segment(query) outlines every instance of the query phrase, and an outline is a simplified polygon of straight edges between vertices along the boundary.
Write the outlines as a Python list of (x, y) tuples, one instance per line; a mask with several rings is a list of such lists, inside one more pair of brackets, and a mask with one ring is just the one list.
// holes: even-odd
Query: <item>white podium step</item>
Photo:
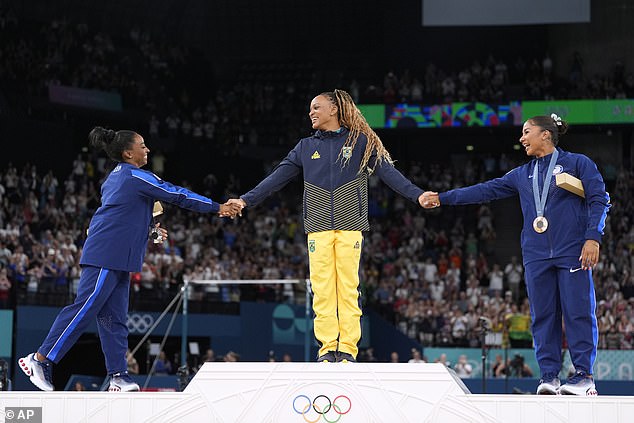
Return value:
[(97, 423), (102, 422), (131, 423), (145, 422), (282, 423), (288, 422), (391, 423), (430, 422), (436, 423), (497, 422), (544, 423), (553, 421), (578, 423), (631, 422), (634, 414), (634, 397), (599, 396), (585, 397), (519, 395), (468, 395), (442, 364), (339, 363), (206, 363), (182, 393), (162, 392), (121, 393), (93, 392), (0, 392), (0, 422), (34, 421), (15, 418), (15, 406), (24, 410), (41, 407), (42, 423)]

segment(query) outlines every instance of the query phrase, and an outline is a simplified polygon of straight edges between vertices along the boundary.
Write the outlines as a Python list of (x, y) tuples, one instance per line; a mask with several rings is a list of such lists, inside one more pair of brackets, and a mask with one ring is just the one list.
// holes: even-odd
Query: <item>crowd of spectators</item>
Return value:
[[(365, 306), (376, 310), (406, 334), (426, 346), (479, 346), (482, 318), (491, 330), (487, 343), (501, 346), (507, 338), (509, 318), (516, 314), (528, 316), (528, 305), (522, 284), (523, 270), (516, 256), (502, 264), (486, 247), (495, 236), (495, 219), (488, 205), (426, 211), (409, 204), (371, 177), (370, 200), (371, 231), (367, 236), (364, 251), (363, 286)], [(75, 161), (71, 174), (61, 182), (50, 171), (41, 175), (33, 165), (19, 170), (11, 165), (0, 173), (0, 307), (12, 307), (16, 304), (65, 304), (74, 296), (80, 270), (78, 260), (90, 216), (99, 203), (98, 185), (108, 170), (96, 161), (80, 156)], [(280, 194), (262, 207), (247, 211), (244, 217), (235, 220), (215, 218), (169, 209), (162, 224), (170, 230), (169, 242), (150, 244), (142, 272), (132, 275), (132, 307), (143, 307), (151, 303), (164, 304), (176, 294), (183, 279), (301, 279), (307, 276), (306, 250), (299, 206)], [(632, 172), (622, 171), (611, 193), (615, 204), (607, 221), (601, 261), (594, 272), (598, 303), (601, 348), (633, 348), (634, 302), (634, 277), (631, 273), (634, 247), (634, 230), (631, 223), (634, 212)], [(241, 300), (287, 302), (293, 303), (303, 298), (291, 284), (251, 286), (202, 285), (191, 292), (193, 303), (235, 303)], [(465, 184), (464, 173), (413, 164), (406, 170), (407, 176), (420, 185), (441, 191)], [(476, 181), (483, 177), (484, 161), (473, 160)]]
[(375, 80), (364, 86), (354, 79), (350, 85), (350, 90), (356, 101), (373, 103), (380, 102), (388, 104), (403, 103), (446, 104), (454, 102), (482, 102), (496, 104), (518, 99), (541, 100), (594, 98), (601, 99), (622, 99), (634, 97), (634, 74), (626, 69), (623, 62), (616, 58), (606, 74), (590, 74), (585, 70), (581, 53), (575, 51), (568, 63), (556, 65), (548, 52), (541, 58), (527, 59), (519, 54), (515, 59), (489, 56), (484, 60), (476, 60), (469, 65), (459, 69), (443, 69), (431, 62), (422, 69), (413, 70), (406, 68), (399, 72), (391, 69), (385, 73), (382, 81)]
[[(287, 145), (298, 138), (308, 126), (306, 118), (309, 100), (323, 87), (346, 88), (357, 102), (390, 104), (398, 102), (433, 104), (476, 101), (490, 103), (521, 99), (634, 98), (634, 74), (617, 58), (612, 58), (612, 64), (606, 74), (591, 74), (585, 69), (583, 56), (578, 51), (565, 63), (558, 63), (547, 53), (542, 57), (527, 58), (522, 55), (499, 57), (491, 55), (466, 65), (457, 62), (454, 68), (444, 69), (432, 62), (419, 64), (417, 68), (391, 69), (381, 76), (325, 73), (311, 64), (241, 64), (228, 80), (214, 81), (214, 65), (204, 59), (204, 55), (185, 46), (154, 36), (138, 27), (132, 27), (127, 34), (112, 35), (92, 29), (88, 25), (59, 18), (46, 23), (20, 20), (8, 7), (0, 5), (0, 37), (4, 40), (0, 47), (0, 81), (6, 81), (1, 87), (12, 103), (12, 109), (20, 109), (26, 113), (36, 113), (34, 104), (47, 104), (49, 85), (60, 85), (120, 93), (127, 113), (137, 112), (143, 127), (154, 141), (162, 140), (162, 149), (169, 151), (177, 142), (190, 144), (193, 149), (203, 149), (211, 143), (220, 147), (224, 154), (236, 154), (241, 145)], [(47, 108), (45, 114), (55, 119), (68, 118), (68, 112), (56, 113)]]
[[(142, 110), (139, 118), (152, 142), (164, 146), (167, 155), (174, 140), (195, 152), (212, 145), (233, 155), (239, 145), (292, 145), (308, 126), (306, 120), (307, 102), (326, 81), (307, 65), (242, 68), (236, 78), (215, 89), (198, 71), (189, 73), (187, 64), (196, 59), (186, 48), (158, 42), (136, 27), (120, 39), (62, 19), (45, 24), (22, 22), (7, 10), (0, 9), (0, 87), (14, 111), (33, 114), (35, 99), (45, 97), (50, 83), (121, 93), (127, 113)], [(513, 316), (529, 316), (523, 285), (523, 269), (518, 259), (494, 257), (492, 246), (496, 242), (495, 218), (489, 205), (426, 211), (409, 204), (371, 177), (370, 211), (371, 228), (364, 251), (363, 286), (365, 307), (375, 309), (407, 335), (427, 346), (478, 346), (482, 341), (480, 337), (482, 321), (492, 328), (487, 343), (498, 346), (511, 341), (509, 326)], [(11, 164), (0, 170), (0, 307), (13, 307), (17, 304), (66, 304), (74, 294), (80, 270), (78, 261), (88, 222), (99, 203), (99, 185), (109, 167), (104, 158), (80, 153), (66, 177), (28, 164), (18, 169)], [(168, 209), (161, 221), (170, 231), (169, 241), (150, 245), (142, 271), (132, 275), (132, 307), (145, 307), (170, 301), (184, 279), (304, 279), (307, 275), (307, 258), (300, 212), (292, 189), (238, 219), (219, 219)], [(516, 93), (523, 98), (633, 98), (634, 78), (618, 63), (608, 76), (584, 76), (582, 58), (576, 54), (568, 74), (557, 74), (549, 56), (528, 63), (490, 57), (466, 68), (447, 71), (429, 63), (423, 72), (387, 72), (382, 83), (364, 85), (341, 76), (334, 83), (348, 89), (357, 100), (390, 102), (501, 101)], [(634, 187), (632, 170), (622, 170), (610, 190), (614, 206), (608, 219), (600, 263), (595, 270), (601, 348), (633, 348), (634, 302), (633, 254), (634, 250)], [(436, 191), (472, 184), (513, 167), (520, 158), (495, 157), (496, 169), (491, 170), (491, 157), (480, 157), (454, 167), (413, 161), (398, 166), (419, 186)], [(245, 286), (207, 285), (191, 291), (193, 304), (232, 304), (241, 300), (291, 302), (302, 299), (290, 284)], [(223, 190), (213, 186), (216, 178), (210, 174), (202, 189), (218, 201), (240, 193), (236, 175), (231, 175)], [(161, 175), (166, 155), (154, 151), (152, 165)], [(212, 74), (211, 64), (200, 64)]]

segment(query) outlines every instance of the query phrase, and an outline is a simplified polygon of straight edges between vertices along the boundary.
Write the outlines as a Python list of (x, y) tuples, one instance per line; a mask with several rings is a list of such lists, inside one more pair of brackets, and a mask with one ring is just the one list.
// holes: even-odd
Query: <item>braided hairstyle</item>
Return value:
[[(369, 125), (349, 94), (343, 90), (336, 89), (332, 92), (324, 92), (319, 94), (327, 98), (338, 108), (337, 115), (338, 120), (341, 125), (349, 129), (349, 134), (344, 146), (354, 148), (360, 134), (364, 134), (367, 138), (367, 143), (363, 157), (360, 165), (359, 174), (368, 166), (369, 159), (374, 151), (376, 151), (377, 158), (371, 171), (384, 160), (390, 164), (394, 163), (389, 153), (378, 136)], [(347, 163), (349, 157), (343, 159), (341, 150), (338, 157), (342, 159), (343, 167)]]
[(562, 120), (559, 116), (553, 113), (549, 116), (543, 115), (533, 117), (527, 120), (533, 125), (538, 126), (545, 130), (549, 131), (551, 134), (551, 140), (556, 147), (559, 141), (559, 137), (567, 133), (569, 126), (567, 122)]
[(135, 139), (135, 138), (139, 136), (136, 132), (129, 130), (122, 130), (116, 131), (99, 127), (94, 127), (89, 134), (89, 142), (92, 147), (104, 150), (110, 159), (119, 162), (124, 161), (123, 156), (123, 151), (132, 149)]

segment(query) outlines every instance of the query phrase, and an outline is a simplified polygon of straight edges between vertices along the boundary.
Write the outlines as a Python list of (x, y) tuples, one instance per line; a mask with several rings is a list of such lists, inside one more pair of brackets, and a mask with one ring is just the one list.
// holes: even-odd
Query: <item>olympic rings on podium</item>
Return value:
[[(345, 395), (339, 395), (332, 400), (326, 395), (322, 394), (318, 395), (311, 401), (307, 395), (301, 394), (295, 397), (293, 401), (293, 410), (298, 414), (302, 415), (304, 420), (309, 423), (316, 423), (323, 419), (327, 423), (338, 423), (342, 416), (350, 412), (352, 405), (351, 400)], [(317, 418), (313, 420), (310, 420), (307, 415), (311, 412), (311, 408), (315, 411)], [(330, 420), (327, 415), (332, 410), (337, 416), (334, 420)], [(301, 407), (297, 408), (299, 404)], [(347, 400), (347, 405), (345, 404)]]

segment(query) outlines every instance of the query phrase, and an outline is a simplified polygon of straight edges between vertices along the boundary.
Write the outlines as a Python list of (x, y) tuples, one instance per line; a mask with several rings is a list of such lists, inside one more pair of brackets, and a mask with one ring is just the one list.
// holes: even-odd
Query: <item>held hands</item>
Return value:
[(228, 217), (235, 218), (237, 214), (238, 216), (242, 216), (242, 209), (247, 206), (243, 199), (229, 199), (225, 204), (221, 204), (218, 214), (221, 217)]
[(595, 240), (590, 239), (585, 241), (582, 250), (579, 260), (581, 262), (581, 266), (583, 270), (587, 270), (591, 269), (598, 263), (599, 255), (600, 244)]
[(435, 208), (440, 206), (439, 193), (431, 191), (427, 191), (419, 196), (418, 201), (421, 207), (428, 209)]

